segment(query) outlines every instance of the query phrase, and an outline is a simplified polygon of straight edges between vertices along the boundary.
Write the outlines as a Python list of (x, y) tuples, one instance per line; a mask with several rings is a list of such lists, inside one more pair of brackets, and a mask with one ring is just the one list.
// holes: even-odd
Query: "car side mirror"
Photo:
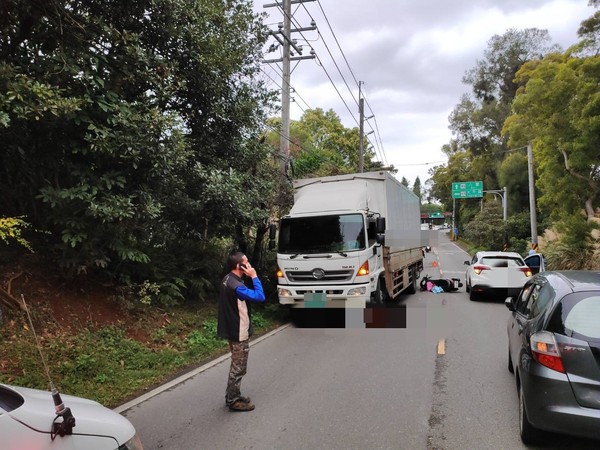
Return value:
[(515, 301), (514, 297), (509, 297), (505, 299), (505, 305), (509, 310), (514, 312), (515, 310), (514, 299)]
[(470, 265), (470, 261), (464, 261), (464, 265)]

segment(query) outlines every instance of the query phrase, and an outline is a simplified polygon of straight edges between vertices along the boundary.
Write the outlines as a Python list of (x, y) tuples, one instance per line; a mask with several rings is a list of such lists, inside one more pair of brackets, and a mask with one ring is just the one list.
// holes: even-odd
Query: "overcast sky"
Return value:
[[(397, 178), (405, 177), (412, 184), (418, 175), (423, 185), (429, 177), (429, 169), (446, 161), (445, 155), (439, 149), (453, 138), (447, 124), (450, 113), (470, 87), (462, 83), (462, 76), (482, 58), (491, 36), (504, 34), (508, 29), (536, 28), (548, 30), (553, 42), (565, 49), (577, 41), (577, 30), (581, 21), (591, 16), (595, 10), (584, 0), (320, 0), (292, 6), (295, 27), (308, 27), (313, 17), (319, 30), (293, 34), (308, 55), (310, 47), (315, 49), (319, 59), (292, 63), (291, 85), (294, 89), (291, 118), (296, 121), (307, 108), (334, 109), (346, 127), (358, 127), (358, 90), (355, 79), (364, 82), (362, 88), (370, 108), (366, 107), (365, 116), (376, 115), (365, 125), (365, 133), (377, 128), (379, 132), (367, 136), (376, 147), (377, 159), (398, 168)], [(254, 1), (256, 11), (270, 13), (266, 21), (274, 30), (283, 19), (278, 8), (263, 8), (263, 4), (273, 4), (276, 0)], [(263, 69), (272, 89), (281, 85), (281, 64), (264, 64)], [(279, 50), (267, 55), (267, 60), (280, 57)]]

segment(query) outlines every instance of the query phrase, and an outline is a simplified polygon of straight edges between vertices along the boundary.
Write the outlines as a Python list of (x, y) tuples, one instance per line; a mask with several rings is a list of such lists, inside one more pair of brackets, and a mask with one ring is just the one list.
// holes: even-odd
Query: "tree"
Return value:
[(600, 143), (600, 90), (597, 81), (600, 76), (600, 57), (573, 58), (568, 55), (553, 54), (538, 62), (525, 65), (517, 76), (524, 84), (514, 103), (514, 114), (506, 121), (505, 130), (515, 145), (522, 145), (529, 141), (533, 143), (538, 170), (538, 185), (542, 192), (539, 198), (540, 208), (545, 208), (556, 220), (574, 214), (583, 209), (589, 221), (594, 218), (595, 209), (600, 202), (600, 154), (598, 150)]
[(506, 187), (508, 192), (507, 197), (508, 215), (516, 214), (524, 209), (523, 206), (529, 201), (529, 186), (528, 163), (525, 151), (522, 149), (507, 155), (498, 168), (498, 180), (501, 187)]
[(422, 201), (421, 182), (419, 177), (417, 176), (413, 185), (412, 192), (419, 198), (420, 202)]
[(272, 96), (257, 79), (264, 28), (247, 0), (141, 0), (137, 2), (50, 0), (43, 2), (21, 1), (5, 4), (0, 25), (0, 137), (5, 149), (0, 156), (0, 201), (9, 216), (26, 215), (35, 228), (52, 231), (48, 244), (59, 252), (61, 263), (74, 271), (103, 266), (116, 273), (167, 272), (171, 276), (192, 270), (179, 262), (201, 259), (200, 248), (213, 238), (235, 237), (240, 244), (250, 229), (267, 222), (274, 193), (268, 148), (259, 143), (260, 126), (267, 114)]
[[(294, 177), (301, 178), (316, 176), (323, 176), (357, 172), (358, 166), (359, 132), (358, 128), (346, 128), (341, 122), (337, 114), (332, 110), (325, 111), (320, 108), (305, 110), (299, 121), (292, 121), (290, 125), (290, 154), (294, 171)], [(376, 168), (382, 164), (373, 160), (375, 156), (373, 151), (366, 150), (364, 154), (364, 166), (366, 171)], [(274, 153), (279, 146), (279, 133), (271, 131), (268, 141), (273, 147)], [(280, 121), (276, 119), (271, 119), (270, 124), (271, 128), (278, 129)]]
[(502, 250), (504, 244), (505, 226), (503, 222), (502, 209), (501, 203), (495, 200), (484, 202), (482, 211), (477, 213), (474, 220), (469, 221), (464, 227), (464, 235), (466, 239), (477, 247), (483, 248), (487, 250)]
[[(502, 35), (494, 35), (489, 41), (483, 59), (477, 61), (476, 65), (465, 73), (463, 82), (471, 86), (472, 93), (463, 95), (449, 117), (453, 138), (450, 143), (444, 146), (443, 150), (449, 157), (448, 167), (440, 166), (431, 171), (433, 185), (430, 192), (431, 196), (438, 199), (447, 206), (450, 206), (451, 182), (472, 180), (482, 180), (486, 189), (498, 189), (504, 186), (509, 186), (509, 207), (515, 213), (528, 207), (528, 197), (518, 194), (523, 192), (523, 185), (521, 181), (522, 172), (516, 168), (517, 158), (512, 156), (505, 136), (501, 132), (503, 124), (511, 112), (511, 105), (515, 94), (520, 84), (515, 79), (516, 72), (526, 61), (538, 59), (556, 47), (550, 44), (550, 38), (547, 31), (535, 29), (517, 30), (511, 29)], [(458, 207), (462, 210), (464, 221), (471, 219), (477, 212), (476, 206), (470, 202), (461, 202)], [(512, 180), (511, 175), (518, 175), (517, 180)]]

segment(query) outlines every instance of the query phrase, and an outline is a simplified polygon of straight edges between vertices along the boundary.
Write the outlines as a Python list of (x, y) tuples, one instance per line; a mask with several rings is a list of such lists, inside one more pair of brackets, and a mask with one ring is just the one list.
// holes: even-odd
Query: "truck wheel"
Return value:
[(410, 282), (409, 286), (407, 287), (406, 292), (411, 295), (416, 293), (417, 291), (417, 271), (413, 268), (411, 268), (409, 272)]
[(375, 292), (373, 300), (375, 305), (382, 306), (388, 301), (388, 297), (386, 288), (385, 287), (385, 281), (380, 278), (379, 278), (377, 283), (377, 287)]

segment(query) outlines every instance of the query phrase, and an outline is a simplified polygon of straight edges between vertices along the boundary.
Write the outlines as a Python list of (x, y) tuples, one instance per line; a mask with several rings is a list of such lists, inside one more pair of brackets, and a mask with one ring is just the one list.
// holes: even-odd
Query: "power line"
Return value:
[(325, 68), (319, 56), (317, 54), (317, 62), (318, 61), (320, 66), (323, 70), (324, 71), (335, 90), (353, 119), (356, 123), (359, 126), (361, 126), (351, 110), (338, 89), (333, 80)]
[[(293, 93), (300, 98), (305, 105), (306, 105), (307, 109), (313, 109), (299, 93), (295, 87), (288, 84), (288, 88), (290, 88)], [(279, 70), (280, 73), (282, 73), (282, 69), (277, 65), (274, 66)], [(301, 106), (300, 108), (304, 113), (305, 111)], [(282, 85), (278, 85), (281, 89), (282, 89)], [(295, 103), (299, 105), (297, 102)]]
[(334, 39), (341, 53), (356, 84), (358, 86), (359, 83), (340, 45), (336, 35), (332, 28), (328, 18), (324, 10), (320, 1), (321, 0), (317, 0), (317, 2), (329, 28)]
[[(318, 5), (330, 31), (344, 60), (353, 79), (357, 86), (360, 84), (354, 73), (334, 31), (322, 5), (320, 0), (317, 0)], [(375, 129), (367, 122), (372, 131), (376, 133), (376, 148), (379, 149), (381, 161), (387, 165), (389, 165), (383, 147), (383, 145), (377, 122), (375, 122)], [(363, 92), (363, 97), (373, 117), (375, 117), (375, 113)], [(334, 59), (321, 33), (319, 33), (331, 57)], [(348, 88), (350, 90), (339, 68), (336, 63), (336, 66)], [(351, 91), (351, 93), (356, 103), (356, 100)], [(309, 12), (309, 16), (313, 17)], [(308, 12), (308, 10), (305, 6), (306, 11)]]
[[(335, 67), (355, 104), (358, 106), (358, 101), (335, 57), (332, 52), (324, 35), (317, 28), (318, 40), (321, 40)], [(375, 146), (367, 137), (367, 141), (375, 151), (374, 155), (381, 160), (384, 164), (388, 165), (387, 158), (383, 146), (383, 142), (376, 119), (374, 128), (371, 123), (366, 122), (372, 133), (375, 133)], [(318, 64), (324, 72), (336, 93), (346, 108), (353, 121), (360, 127), (354, 111), (350, 107), (327, 69), (321, 57), (315, 55)], [(321, 13), (335, 42), (354, 81), (358, 85), (357, 79), (342, 48), (334, 30), (320, 1), (321, 0), (317, 0)], [(312, 54), (314, 49), (303, 32), (303, 28), (299, 26), (298, 22), (294, 16), (301, 6), (297, 6), (293, 13), (291, 11), (287, 12), (281, 3), (277, 2), (276, 5), (268, 5), (277, 7), (288, 21), (298, 27), (298, 32), (311, 49)], [(315, 26), (315, 19), (303, 2), (298, 2), (304, 9), (312, 21), (311, 25)], [(290, 86), (288, 81), (288, 88), (292, 89), (307, 107), (312, 110), (311, 107), (294, 88)], [(365, 99), (368, 107), (373, 117), (375, 116), (373, 109), (368, 101)], [(304, 113), (304, 110), (298, 102), (295, 102)], [(283, 70), (276, 66), (281, 71)]]

